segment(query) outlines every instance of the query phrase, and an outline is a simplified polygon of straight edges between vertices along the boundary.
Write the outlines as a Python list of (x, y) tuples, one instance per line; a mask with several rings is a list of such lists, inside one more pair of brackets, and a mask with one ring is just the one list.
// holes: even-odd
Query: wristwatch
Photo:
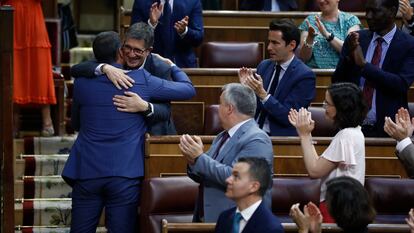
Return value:
[(148, 102), (148, 109), (147, 110), (143, 112), (143, 115), (147, 117), (151, 116), (153, 112), (153, 108), (152, 104)]
[(333, 33), (331, 33), (329, 37), (326, 38), (327, 42), (331, 42), (334, 38), (335, 37)]

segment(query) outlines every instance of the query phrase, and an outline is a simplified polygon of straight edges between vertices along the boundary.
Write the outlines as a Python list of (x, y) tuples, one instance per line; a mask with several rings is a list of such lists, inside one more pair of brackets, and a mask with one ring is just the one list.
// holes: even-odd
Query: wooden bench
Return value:
[[(163, 219), (161, 225), (162, 223), (162, 233), (167, 233), (171, 232), (180, 233), (204, 232), (213, 233), (215, 229), (215, 223), (169, 223), (167, 220)], [(409, 228), (407, 224), (369, 224), (368, 227), (370, 233), (405, 233), (409, 231)], [(323, 232), (343, 232), (336, 224), (328, 224), (324, 223), (321, 227)], [(295, 223), (282, 223), (283, 228), (286, 233), (292, 232), (293, 233), (298, 233), (298, 228)]]
[[(300, 25), (309, 14), (313, 14), (314, 12), (297, 11), (285, 12), (241, 11), (203, 11), (203, 20), (205, 33), (204, 36), (204, 42), (213, 41), (229, 41), (252, 42), (263, 42), (267, 41), (268, 26), (270, 21), (274, 19), (286, 18), (290, 18), (295, 21), (296, 25)], [(118, 30), (123, 35), (126, 29), (129, 27), (131, 18), (131, 9), (126, 9), (121, 6), (119, 15), (120, 19), (119, 20), (120, 24)], [(365, 28), (367, 27), (365, 12), (351, 12), (360, 19)], [(397, 20), (397, 25), (401, 25), (402, 19), (399, 17)]]
[[(186, 174), (186, 162), (182, 155), (178, 146), (180, 136), (151, 136), (146, 138), (145, 153), (145, 177), (158, 177), (180, 175)], [(406, 179), (407, 175), (402, 165), (394, 153), (396, 142), (390, 138), (366, 138), (365, 144), (366, 148), (366, 176), (402, 177)], [(306, 176), (307, 172), (304, 166), (299, 137), (271, 137), (272, 141), (274, 153), (274, 173), (278, 176)], [(316, 150), (319, 155), (326, 149), (332, 139), (328, 137), (314, 137)], [(204, 146), (204, 152), (209, 148), (215, 136), (201, 136)]]

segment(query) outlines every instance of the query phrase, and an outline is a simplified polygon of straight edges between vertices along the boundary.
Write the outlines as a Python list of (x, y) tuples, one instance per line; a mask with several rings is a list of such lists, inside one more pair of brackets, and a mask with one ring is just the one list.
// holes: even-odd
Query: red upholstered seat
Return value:
[(201, 48), (200, 65), (201, 68), (233, 68), (248, 67), (255, 68), (264, 58), (264, 44), (257, 42), (248, 43), (238, 42), (209, 42), (203, 44)]

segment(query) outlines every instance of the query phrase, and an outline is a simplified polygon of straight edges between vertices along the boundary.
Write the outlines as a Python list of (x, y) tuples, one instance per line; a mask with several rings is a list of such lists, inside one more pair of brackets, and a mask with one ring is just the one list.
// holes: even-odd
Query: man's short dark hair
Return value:
[(347, 232), (361, 232), (370, 223), (374, 220), (376, 213), (371, 200), (366, 190), (360, 182), (353, 178), (345, 176), (341, 176), (327, 181), (327, 189), (325, 199), (330, 214), (335, 220), (338, 226)]
[(106, 31), (98, 34), (94, 40), (92, 45), (95, 58), (99, 63), (110, 63), (108, 64), (115, 62), (117, 57), (118, 51), (121, 46), (121, 41), (118, 33), (113, 31)]
[(153, 46), (154, 40), (154, 31), (147, 23), (141, 22), (137, 22), (139, 23), (132, 24), (128, 29), (125, 35), (125, 40), (132, 39), (139, 40), (143, 40), (145, 45), (146, 50), (147, 49)]
[(362, 95), (361, 89), (353, 83), (344, 82), (342, 83), (335, 83), (328, 87), (328, 91), (332, 99), (334, 105), (336, 109), (336, 115), (334, 118), (334, 122), (336, 126), (342, 129), (349, 127), (356, 127), (359, 125), (361, 125), (366, 116), (367, 110), (366, 104), (364, 99)]
[(282, 38), (285, 42), (287, 46), (291, 41), (295, 41), (296, 43), (294, 50), (296, 50), (296, 49), (300, 43), (300, 32), (298, 28), (291, 19), (275, 19), (270, 22), (269, 26), (269, 30), (274, 31), (281, 31), (282, 33)]
[(260, 196), (264, 196), (267, 190), (271, 188), (272, 184), (272, 175), (270, 166), (266, 159), (258, 157), (242, 157), (238, 159), (239, 164), (240, 163), (245, 163), (249, 164), (249, 173), (252, 179), (259, 182), (260, 183), (260, 187), (258, 191)]
[(390, 9), (394, 7), (395, 11), (395, 13), (394, 17), (395, 17), (398, 11), (399, 7), (399, 0), (379, 0), (383, 2), (382, 3), (381, 5), (386, 8)]

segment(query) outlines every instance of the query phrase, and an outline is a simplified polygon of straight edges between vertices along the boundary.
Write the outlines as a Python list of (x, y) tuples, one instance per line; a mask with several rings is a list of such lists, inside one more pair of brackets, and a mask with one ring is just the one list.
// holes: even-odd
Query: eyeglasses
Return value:
[(325, 110), (328, 106), (333, 106), (335, 105), (328, 103), (325, 99), (322, 104), (322, 106)]
[(125, 43), (122, 47), (123, 51), (127, 53), (132, 52), (136, 55), (141, 55), (146, 51), (148, 50), (146, 49), (134, 48), (126, 44)]

